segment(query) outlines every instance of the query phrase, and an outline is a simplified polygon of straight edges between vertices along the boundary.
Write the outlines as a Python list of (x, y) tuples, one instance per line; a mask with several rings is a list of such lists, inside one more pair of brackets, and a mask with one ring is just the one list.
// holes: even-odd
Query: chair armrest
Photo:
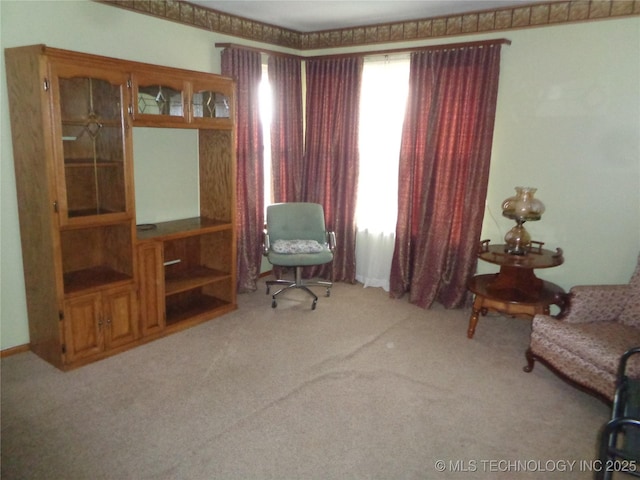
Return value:
[(264, 256), (267, 256), (270, 250), (270, 240), (269, 235), (265, 229), (263, 232), (263, 239), (262, 252)]
[(626, 302), (629, 291), (629, 285), (579, 285), (571, 288), (567, 297), (567, 305), (563, 312), (559, 317), (564, 321), (571, 323), (600, 322), (615, 321), (622, 311)]
[(335, 250), (336, 246), (336, 239), (335, 232), (331, 231), (330, 230), (327, 234), (328, 242), (330, 251), (332, 252)]
[(618, 373), (617, 377), (620, 382), (626, 375), (626, 367), (630, 357), (636, 354), (640, 354), (640, 346), (638, 347), (634, 347), (628, 350), (624, 353), (620, 359)]
[[(626, 470), (634, 476), (638, 476), (636, 469), (639, 467), (635, 464), (640, 461), (640, 419), (627, 417), (618, 417), (607, 422), (600, 432), (600, 440), (599, 457), (605, 466), (612, 460), (623, 459), (631, 462), (629, 466), (634, 469)], [(624, 431), (624, 443), (618, 441), (617, 434)], [(612, 478), (599, 475), (595, 478)]]
[(640, 354), (640, 346), (627, 350), (621, 357), (619, 363), (616, 381), (616, 388), (612, 408), (612, 419), (625, 416), (629, 416), (640, 420), (640, 378), (629, 378), (627, 374), (627, 364), (629, 360), (633, 355)]

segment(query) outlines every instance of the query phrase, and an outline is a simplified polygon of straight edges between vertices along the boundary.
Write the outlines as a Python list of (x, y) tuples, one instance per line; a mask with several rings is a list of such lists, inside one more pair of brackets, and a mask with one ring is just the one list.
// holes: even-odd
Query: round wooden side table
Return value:
[(469, 281), (468, 288), (475, 296), (467, 333), (468, 338), (473, 338), (480, 314), (485, 315), (491, 310), (508, 316), (532, 318), (537, 314), (549, 314), (550, 305), (556, 305), (562, 309), (565, 302), (565, 291), (556, 284), (535, 277), (534, 269), (560, 266), (564, 261), (562, 250), (558, 248), (555, 252), (543, 249), (541, 242), (531, 242), (536, 245), (525, 255), (506, 254), (505, 245), (489, 245), (489, 241), (485, 240), (480, 245), (478, 257), (483, 260), (500, 266), (500, 272), (496, 274), (476, 275)]

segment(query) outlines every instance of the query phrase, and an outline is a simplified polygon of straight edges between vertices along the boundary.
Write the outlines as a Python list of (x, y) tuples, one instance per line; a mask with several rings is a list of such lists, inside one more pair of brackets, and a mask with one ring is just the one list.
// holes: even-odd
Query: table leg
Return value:
[(483, 299), (480, 295), (476, 295), (473, 305), (467, 333), (467, 337), (471, 339), (473, 338), (480, 314), (482, 310)]

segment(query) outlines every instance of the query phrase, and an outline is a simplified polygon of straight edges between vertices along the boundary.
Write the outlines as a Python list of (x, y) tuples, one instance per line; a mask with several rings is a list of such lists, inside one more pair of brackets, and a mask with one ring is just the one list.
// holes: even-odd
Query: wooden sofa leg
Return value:
[(530, 348), (528, 348), (525, 353), (525, 356), (527, 361), (527, 365), (523, 367), (523, 370), (528, 373), (532, 371), (534, 367), (535, 359), (535, 357)]

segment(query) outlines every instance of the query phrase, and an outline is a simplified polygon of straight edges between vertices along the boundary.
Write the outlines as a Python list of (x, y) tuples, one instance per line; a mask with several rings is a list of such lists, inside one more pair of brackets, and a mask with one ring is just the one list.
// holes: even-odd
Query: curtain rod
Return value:
[(381, 55), (400, 53), (407, 53), (437, 50), (456, 49), (460, 48), (489, 46), (501, 44), (511, 45), (511, 40), (504, 38), (491, 40), (436, 45), (408, 48), (378, 50), (328, 55), (317, 55), (303, 56), (253, 47), (249, 47), (238, 44), (230, 43), (215, 43), (215, 47), (222, 48), (239, 48), (266, 54), (283, 56), (302, 60), (317, 59), (340, 58), (358, 56)]
[(230, 43), (214, 43), (215, 47), (220, 48), (235, 48), (247, 50), (265, 54), (274, 55), (285, 57), (293, 58), (302, 60), (310, 57), (305, 57), (298, 55), (281, 52), (260, 48), (246, 46), (238, 44)]

